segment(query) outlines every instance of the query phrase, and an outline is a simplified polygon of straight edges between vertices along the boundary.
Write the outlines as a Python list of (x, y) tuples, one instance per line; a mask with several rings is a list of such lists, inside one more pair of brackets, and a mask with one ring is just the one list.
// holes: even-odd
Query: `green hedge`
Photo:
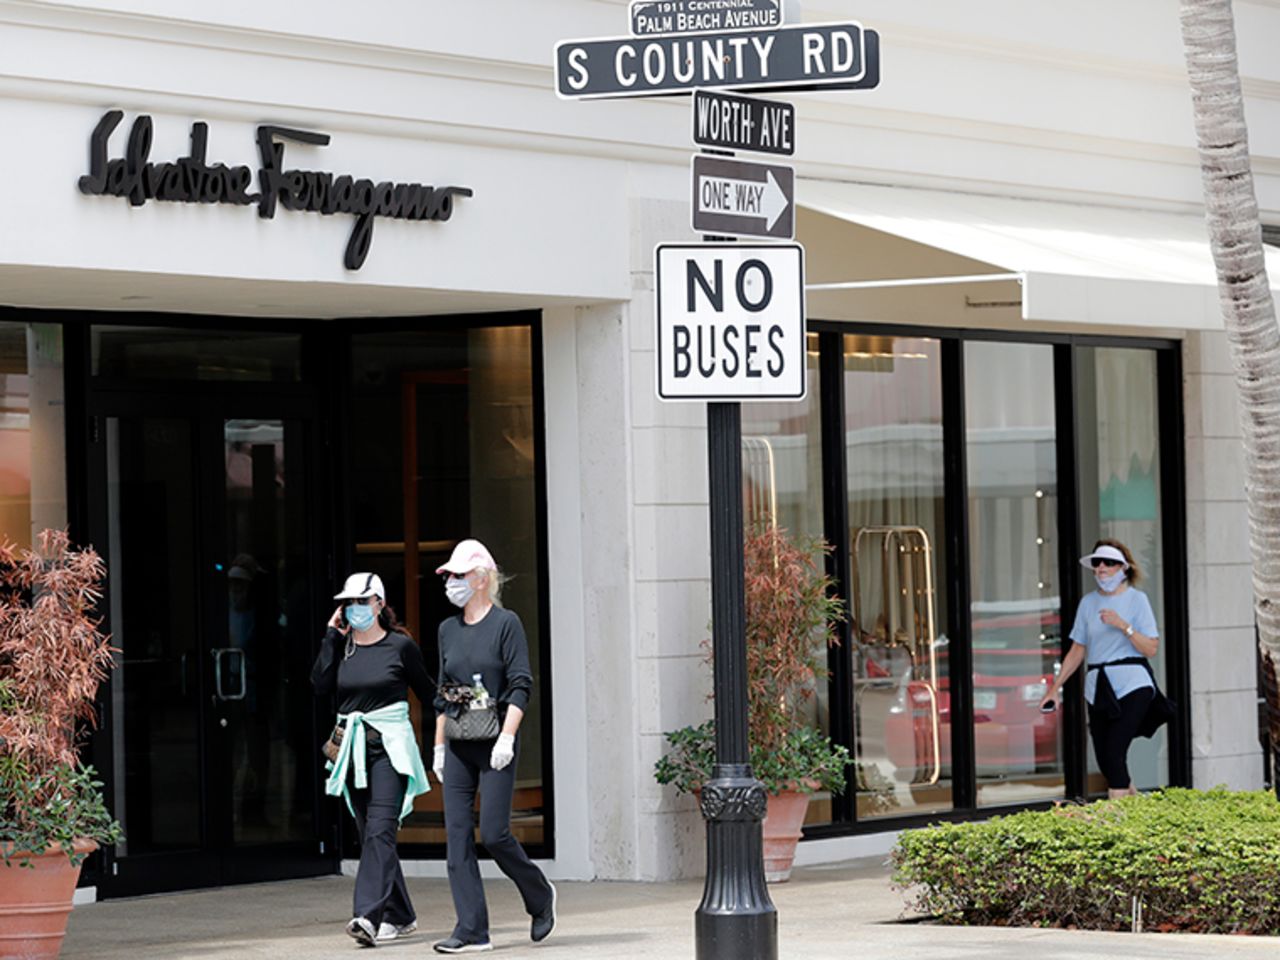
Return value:
[(915, 910), (952, 923), (1073, 927), (1103, 930), (1132, 929), (1134, 896), (1140, 899), (1143, 930), (1280, 935), (1280, 803), (1267, 792), (1234, 793), (1221, 788), (1206, 792), (1172, 788), (1148, 795), (1015, 814), (980, 822), (938, 825), (902, 834), (893, 853), (894, 877)]

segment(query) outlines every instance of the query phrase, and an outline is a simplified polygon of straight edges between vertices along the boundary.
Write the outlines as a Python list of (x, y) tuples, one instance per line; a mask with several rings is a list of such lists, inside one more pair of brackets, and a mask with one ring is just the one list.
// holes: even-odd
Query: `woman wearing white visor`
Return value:
[(356, 821), (361, 851), (354, 892), (353, 916), (345, 931), (366, 947), (414, 933), (417, 923), (396, 852), (396, 836), (401, 820), (412, 810), (414, 797), (430, 789), (411, 721), (407, 693), (410, 688), (425, 705), (435, 694), (419, 647), (388, 606), (382, 581), (375, 573), (352, 573), (335, 599), (342, 601), (331, 618), (310, 678), (317, 696), (337, 695), (338, 709), (337, 725), (325, 748), (330, 774), (325, 787), (327, 795), (343, 796)]
[(1092, 568), (1098, 588), (1081, 599), (1070, 636), (1073, 641), (1056, 679), (1041, 703), (1041, 709), (1055, 710), (1064, 684), (1087, 658), (1084, 696), (1087, 701), (1090, 733), (1099, 767), (1107, 780), (1109, 798), (1136, 794), (1127, 765), (1127, 754), (1134, 737), (1154, 733), (1149, 717), (1154, 700), (1160, 697), (1148, 659), (1158, 652), (1159, 632), (1148, 596), (1135, 587), (1141, 575), (1128, 548), (1118, 540), (1102, 539), (1079, 563)]

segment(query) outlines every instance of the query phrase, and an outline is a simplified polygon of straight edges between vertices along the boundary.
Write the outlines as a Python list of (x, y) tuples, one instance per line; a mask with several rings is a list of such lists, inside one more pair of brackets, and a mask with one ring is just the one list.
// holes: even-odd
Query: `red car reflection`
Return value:
[[(1041, 714), (1038, 706), (1055, 674), (1060, 660), (1060, 618), (1056, 611), (1007, 614), (976, 620), (973, 625), (974, 671), (974, 735), (978, 775), (1033, 773), (1038, 770), (1055, 768), (1059, 761), (1059, 713)], [(898, 684), (887, 666), (871, 654), (863, 660), (866, 678), (880, 677), (897, 689), (884, 717), (884, 749), (889, 761), (897, 768), (897, 780), (929, 781), (934, 768), (933, 690), (925, 679), (904, 679), (905, 673), (897, 672)], [(938, 639), (936, 650), (939, 681), (936, 693), (938, 717), (938, 761), (945, 770), (951, 763), (951, 713), (948, 642), (945, 636)]]

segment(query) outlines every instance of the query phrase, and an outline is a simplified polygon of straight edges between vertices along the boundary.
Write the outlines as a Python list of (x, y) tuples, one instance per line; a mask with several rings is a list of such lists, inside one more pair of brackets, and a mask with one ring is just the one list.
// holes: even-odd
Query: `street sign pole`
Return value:
[[(695, 914), (696, 960), (777, 960), (777, 914), (765, 885), (762, 828), (768, 794), (751, 770), (749, 740), (740, 400), (795, 401), (805, 396), (804, 253), (800, 245), (776, 243), (728, 252), (676, 244), (659, 244), (655, 252), (657, 393), (661, 400), (706, 400), (707, 410), (715, 744), (715, 764), (699, 800), (707, 831), (707, 868), (703, 896)], [(633, 0), (630, 36), (560, 42), (555, 51), (556, 90), (561, 98), (578, 99), (665, 95), (694, 91), (693, 138), (717, 158), (696, 157), (692, 169), (694, 227), (709, 242), (734, 240), (720, 233), (787, 241), (794, 236), (794, 172), (791, 167), (733, 162), (734, 150), (786, 155), (794, 153), (795, 112), (790, 104), (736, 96), (743, 93), (870, 88), (879, 84), (879, 37), (856, 22), (798, 25), (791, 0), (743, 0), (729, 7), (688, 0)]]
[(712, 581), (711, 585), (716, 761), (712, 775), (701, 791), (701, 809), (707, 832), (707, 869), (702, 900), (695, 914), (696, 960), (777, 960), (777, 915), (764, 880), (762, 826), (767, 800), (765, 788), (753, 775), (749, 760), (746, 664), (741, 443), (741, 404), (737, 402), (708, 402), (707, 411)]

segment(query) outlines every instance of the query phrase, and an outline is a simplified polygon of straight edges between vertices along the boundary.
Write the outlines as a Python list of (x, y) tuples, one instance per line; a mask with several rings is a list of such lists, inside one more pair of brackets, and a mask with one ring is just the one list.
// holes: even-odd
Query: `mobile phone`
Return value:
[(1050, 701), (1040, 706), (1040, 712), (1045, 713), (1051, 713), (1055, 711), (1057, 707), (1056, 701)]

